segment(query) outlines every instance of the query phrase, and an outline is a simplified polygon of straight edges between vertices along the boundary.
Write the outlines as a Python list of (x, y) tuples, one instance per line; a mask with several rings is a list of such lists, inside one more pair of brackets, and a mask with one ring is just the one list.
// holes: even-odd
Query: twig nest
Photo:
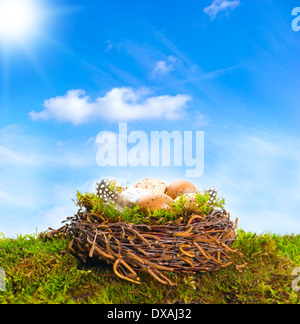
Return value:
[(141, 208), (142, 213), (146, 213), (148, 209), (152, 212), (156, 210), (163, 209), (167, 210), (171, 208), (174, 201), (172, 198), (165, 194), (155, 195), (152, 194), (144, 197), (140, 199), (137, 203)]
[[(183, 195), (183, 196), (187, 202), (185, 204), (185, 208), (188, 209), (188, 210), (197, 208), (198, 204), (197, 201), (197, 195), (194, 193), (190, 193)], [(180, 199), (182, 196), (180, 196), (175, 199), (175, 203), (177, 203)]]
[(167, 184), (163, 181), (156, 179), (143, 179), (134, 185), (133, 188), (137, 188), (149, 190), (151, 194), (161, 195), (159, 194), (165, 194), (167, 190)]
[(130, 208), (142, 198), (151, 194), (151, 192), (145, 189), (137, 188), (128, 188), (119, 195), (117, 202), (118, 205), (124, 208), (126, 206)]
[(175, 199), (183, 194), (195, 193), (193, 194), (195, 194), (199, 192), (196, 186), (192, 183), (188, 181), (184, 180), (177, 180), (170, 184), (167, 190), (168, 195), (172, 198)]

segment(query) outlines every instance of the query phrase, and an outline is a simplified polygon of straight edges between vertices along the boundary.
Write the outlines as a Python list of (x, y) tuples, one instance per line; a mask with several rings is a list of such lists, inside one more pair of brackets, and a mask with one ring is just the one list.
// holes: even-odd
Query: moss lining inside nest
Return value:
[[(225, 203), (225, 199), (221, 198), (217, 198), (211, 203), (209, 202), (210, 198), (209, 193), (203, 194), (200, 193), (196, 194), (198, 204), (192, 207), (186, 208), (187, 199), (183, 194), (177, 202), (172, 204), (172, 208), (170, 210), (160, 209), (153, 212), (149, 210), (145, 213), (143, 213), (138, 205), (134, 204), (133, 207), (125, 207), (123, 213), (116, 209), (114, 204), (104, 204), (103, 200), (93, 193), (84, 193), (77, 192), (77, 199), (76, 203), (81, 211), (102, 215), (111, 222), (128, 222), (134, 224), (152, 224), (161, 225), (170, 222), (175, 222), (180, 219), (185, 220), (189, 218), (194, 214), (196, 214), (204, 217), (208, 215), (218, 208), (224, 209)], [(117, 190), (121, 190), (119, 186)]]

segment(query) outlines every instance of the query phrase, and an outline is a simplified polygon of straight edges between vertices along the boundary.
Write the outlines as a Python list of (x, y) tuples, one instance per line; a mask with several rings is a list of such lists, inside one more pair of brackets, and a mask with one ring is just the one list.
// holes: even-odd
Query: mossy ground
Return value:
[(231, 267), (212, 273), (190, 275), (184, 274), (168, 274), (178, 285), (174, 287), (167, 287), (159, 284), (147, 274), (141, 274), (141, 286), (120, 280), (113, 272), (111, 266), (104, 264), (83, 264), (71, 255), (60, 253), (68, 247), (68, 242), (58, 238), (46, 241), (35, 235), (10, 239), (0, 237), (0, 267), (6, 271), (6, 291), (0, 292), (0, 304), (23, 303), (62, 303), (79, 304), (83, 303), (116, 304), (200, 303), (207, 304), (250, 303), (264, 303), (300, 304), (300, 294), (292, 290), (292, 283), (295, 278), (292, 274), (293, 269), (300, 266), (300, 235), (279, 236), (270, 234), (259, 235), (245, 232), (240, 229), (238, 241), (234, 245), (245, 255), (245, 259), (248, 263), (248, 269), (244, 269), (242, 273)]

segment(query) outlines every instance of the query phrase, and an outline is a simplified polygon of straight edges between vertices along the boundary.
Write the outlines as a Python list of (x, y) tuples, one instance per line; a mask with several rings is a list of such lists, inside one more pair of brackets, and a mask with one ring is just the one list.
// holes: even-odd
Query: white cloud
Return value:
[(120, 44), (122, 43), (117, 43), (113, 42), (109, 39), (110, 40), (105, 41), (106, 47), (105, 52), (108, 52), (114, 49), (119, 50), (120, 50), (122, 45)]
[(34, 166), (38, 166), (39, 162), (39, 157), (35, 156), (29, 154), (14, 151), (13, 150), (3, 146), (0, 146), (0, 165), (11, 165), (12, 163), (15, 165)]
[(53, 167), (65, 167), (73, 169), (91, 166), (94, 162), (94, 151), (93, 144), (88, 142), (83, 144), (84, 148), (80, 148), (86, 152), (82, 155), (82, 151), (78, 151), (78, 146), (76, 149), (76, 143), (70, 144), (68, 143), (59, 143), (58, 145), (54, 143), (48, 144), (52, 146), (50, 153), (42, 149), (38, 150), (34, 148), (34, 143), (30, 142), (32, 138), (23, 146), (24, 143), (16, 143), (12, 149), (12, 147), (0, 146), (0, 166), (3, 167), (16, 168), (25, 167), (30, 168)]
[(131, 88), (124, 87), (120, 88), (115, 88), (106, 93), (104, 97), (100, 97), (93, 101), (87, 96), (83, 90), (70, 90), (64, 96), (60, 96), (44, 101), (44, 111), (38, 112), (33, 111), (28, 114), (34, 120), (47, 120), (52, 119), (61, 122), (70, 122), (76, 125), (98, 120), (119, 121), (124, 121), (158, 119), (174, 120), (180, 118), (188, 102), (192, 99), (186, 95), (178, 95), (174, 96), (166, 95), (154, 97), (149, 96), (149, 90), (144, 88), (137, 90)]
[(46, 230), (48, 226), (57, 226), (64, 219), (74, 213), (74, 205), (71, 199), (75, 198), (77, 189), (82, 190), (92, 190), (92, 183), (80, 184), (93, 173), (96, 177), (100, 170), (96, 162), (96, 156), (97, 148), (95, 144), (95, 139), (59, 140), (53, 138), (49, 139), (41, 136), (34, 136), (29, 132), (18, 126), (11, 126), (0, 130), (0, 171), (1, 176), (0, 187), (0, 232), (4, 232), (6, 236), (11, 237), (19, 233), (26, 234), (33, 234), (37, 226), (39, 231)]
[(156, 62), (154, 70), (152, 72), (152, 76), (155, 77), (161, 75), (166, 75), (175, 70), (174, 66), (177, 61), (177, 58), (174, 56), (172, 55), (168, 57), (168, 61), (158, 61)]
[(214, 0), (212, 4), (204, 9), (204, 13), (205, 13), (210, 16), (212, 20), (215, 19), (219, 12), (230, 10), (234, 10), (236, 8), (240, 6), (240, 0), (230, 0), (232, 1), (226, 0)]

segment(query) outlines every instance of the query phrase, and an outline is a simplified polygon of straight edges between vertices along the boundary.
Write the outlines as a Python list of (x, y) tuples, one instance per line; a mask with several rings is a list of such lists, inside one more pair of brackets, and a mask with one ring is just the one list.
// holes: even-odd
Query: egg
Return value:
[(167, 190), (167, 184), (163, 181), (156, 179), (144, 179), (137, 183), (132, 187), (137, 188), (145, 189), (149, 191), (153, 194), (165, 194)]
[(122, 207), (124, 208), (125, 206), (130, 207), (134, 206), (132, 205), (134, 204), (142, 198), (151, 194), (151, 192), (145, 189), (131, 187), (127, 189), (120, 194), (117, 200), (117, 204)]
[[(186, 201), (187, 199), (187, 202), (185, 204), (185, 208), (188, 209), (193, 209), (197, 207), (197, 197), (195, 193), (190, 193), (183, 195)], [(175, 199), (175, 203), (176, 203), (180, 200), (181, 196), (180, 196)]]
[(177, 180), (170, 184), (167, 190), (167, 194), (172, 198), (175, 199), (181, 195), (183, 194), (194, 193), (198, 193), (198, 190), (194, 184), (188, 181), (184, 180)]
[(172, 198), (167, 195), (164, 194), (156, 195), (151, 194), (140, 199), (137, 203), (141, 208), (142, 212), (146, 213), (149, 208), (152, 213), (156, 210), (163, 209), (167, 210), (171, 208), (174, 201)]

